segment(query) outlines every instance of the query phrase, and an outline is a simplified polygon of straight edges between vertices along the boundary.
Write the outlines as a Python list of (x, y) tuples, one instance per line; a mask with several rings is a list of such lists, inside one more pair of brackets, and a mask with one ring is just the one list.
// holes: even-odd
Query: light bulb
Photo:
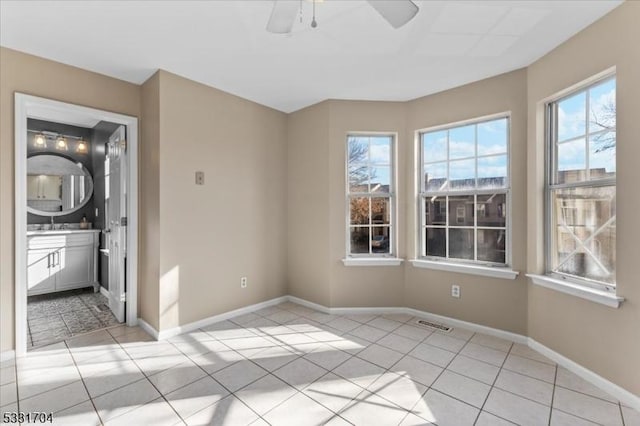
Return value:
[(61, 150), (67, 151), (68, 149), (67, 143), (65, 138), (61, 136), (57, 138), (56, 143), (56, 149)]
[(86, 142), (82, 139), (81, 138), (78, 142), (76, 149), (76, 153), (85, 154), (88, 152), (88, 148)]
[(43, 134), (39, 134), (35, 136), (34, 143), (35, 147), (40, 148), (46, 148), (47, 144), (46, 143), (46, 138)]

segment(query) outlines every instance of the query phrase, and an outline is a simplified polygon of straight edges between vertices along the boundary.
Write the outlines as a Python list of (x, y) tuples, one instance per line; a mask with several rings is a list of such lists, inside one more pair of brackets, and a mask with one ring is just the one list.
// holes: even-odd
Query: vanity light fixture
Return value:
[(46, 148), (47, 146), (47, 139), (45, 135), (41, 133), (40, 133), (35, 136), (34, 141), (34, 146), (37, 148)]
[(58, 136), (58, 137), (56, 140), (56, 144), (55, 146), (57, 150), (66, 151), (68, 151), (68, 145), (66, 139), (62, 136)]
[(83, 139), (79, 139), (77, 145), (76, 149), (76, 153), (81, 154), (87, 154), (88, 152), (88, 148), (87, 144)]

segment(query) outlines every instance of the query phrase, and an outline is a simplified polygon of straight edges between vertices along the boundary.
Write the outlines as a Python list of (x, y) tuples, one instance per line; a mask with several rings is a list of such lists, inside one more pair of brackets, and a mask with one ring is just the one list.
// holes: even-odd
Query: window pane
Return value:
[(470, 160), (452, 161), (449, 164), (450, 181), (449, 185), (451, 189), (475, 189), (475, 159)]
[(370, 152), (371, 163), (376, 164), (391, 165), (391, 137), (371, 137)]
[(355, 198), (351, 198), (350, 203), (350, 224), (361, 224), (368, 225), (370, 222), (369, 218), (370, 218), (369, 213), (370, 199), (367, 197), (359, 197)]
[(447, 162), (440, 162), (442, 163), (437, 163), (425, 165), (424, 174), (425, 174), (424, 178), (425, 188), (426, 191), (441, 191), (446, 189), (447, 177)]
[(423, 143), (423, 159), (425, 163), (430, 162), (446, 160), (447, 158), (447, 131), (441, 131), (428, 133), (422, 135)]
[(492, 230), (482, 229), (478, 229), (478, 248), (477, 252), (479, 261), (486, 261), (500, 263), (505, 263), (505, 251), (506, 231), (499, 229)]
[(558, 170), (557, 175), (557, 183), (568, 183), (581, 181), (585, 180), (586, 159), (585, 144), (584, 139), (579, 139), (575, 141), (564, 143), (558, 145), (558, 151), (557, 166)]
[(374, 197), (371, 200), (371, 206), (372, 224), (390, 224), (390, 198)]
[(615, 186), (591, 188), (587, 187), (556, 190), (552, 192), (553, 236), (555, 247), (553, 251), (554, 257), (552, 267), (556, 271), (609, 283), (615, 283), (615, 245), (616, 241)]
[(373, 227), (372, 230), (371, 240), (372, 252), (375, 253), (390, 253), (390, 242), (389, 227)]
[(350, 229), (351, 253), (356, 254), (369, 253), (369, 227), (351, 227)]
[(390, 173), (390, 167), (373, 167), (371, 170), (371, 183), (370, 192), (379, 192), (390, 193), (390, 184), (391, 180)]
[(451, 258), (473, 260), (474, 258), (474, 233), (473, 229), (463, 229), (449, 228), (449, 257)]
[(449, 226), (474, 226), (474, 195), (468, 196), (449, 196)]
[(426, 248), (426, 255), (431, 256), (446, 257), (446, 229), (442, 228), (425, 228)]
[(590, 132), (594, 132), (606, 129), (615, 129), (616, 125), (616, 80), (612, 79), (604, 82), (594, 87), (589, 90), (590, 114)]
[(349, 192), (356, 193), (368, 192), (369, 188), (368, 184), (369, 180), (369, 168), (365, 165), (355, 165), (349, 164)]
[(478, 226), (489, 227), (506, 227), (506, 217), (507, 213), (506, 208), (506, 194), (494, 194), (490, 195), (477, 195), (477, 207), (478, 215), (477, 222)]
[(446, 197), (432, 197), (425, 199), (425, 225), (446, 225)]
[(506, 153), (507, 151), (507, 138), (508, 134), (507, 129), (507, 118), (500, 119), (478, 124), (478, 155), (484, 155)]
[(590, 175), (591, 179), (596, 179), (608, 177), (615, 177), (616, 167), (616, 132), (612, 131), (590, 136), (589, 147), (589, 155)]
[(558, 103), (557, 113), (558, 117), (557, 129), (558, 133), (558, 141), (562, 141), (584, 135), (586, 131), (585, 121), (586, 115), (586, 92), (582, 92), (564, 100)]
[(507, 186), (507, 155), (500, 155), (496, 156), (478, 158), (478, 188), (503, 188)]
[(475, 156), (475, 125), (470, 125), (468, 126), (460, 127), (449, 130), (449, 158), (451, 159), (472, 157)]

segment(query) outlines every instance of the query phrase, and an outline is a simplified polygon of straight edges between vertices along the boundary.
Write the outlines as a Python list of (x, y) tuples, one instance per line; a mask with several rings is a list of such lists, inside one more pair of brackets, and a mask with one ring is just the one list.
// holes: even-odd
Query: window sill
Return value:
[(556, 279), (549, 276), (532, 274), (527, 274), (534, 284), (564, 293), (568, 294), (608, 306), (615, 308), (618, 308), (625, 299), (604, 290), (600, 290), (576, 284), (566, 280)]
[(361, 258), (346, 258), (341, 260), (345, 266), (396, 266), (400, 265), (404, 260), (400, 258), (393, 258), (389, 257), (387, 258), (383, 257), (377, 258)]
[(414, 267), (463, 273), (467, 274), (485, 276), (489, 277), (514, 280), (520, 273), (506, 267), (490, 267), (478, 265), (471, 265), (440, 261), (434, 261), (422, 259), (418, 259), (410, 261)]

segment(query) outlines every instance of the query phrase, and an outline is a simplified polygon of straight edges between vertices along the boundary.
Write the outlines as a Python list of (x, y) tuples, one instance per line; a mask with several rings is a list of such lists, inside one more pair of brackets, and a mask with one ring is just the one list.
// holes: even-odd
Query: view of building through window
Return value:
[(509, 187), (508, 172), (509, 121), (506, 116), (495, 119), (421, 133), (420, 142), (422, 163), (420, 208), (422, 213), (421, 238), (422, 248), (420, 256), (463, 260), (476, 262), (505, 264), (508, 260), (507, 243), (508, 191)]
[(547, 187), (549, 234), (547, 249), (549, 254), (548, 267), (549, 272), (585, 279), (608, 285), (615, 285), (616, 231), (616, 78), (608, 78), (549, 105), (550, 165), (549, 181)]
[(393, 135), (349, 135), (347, 142), (349, 218), (348, 230), (349, 234), (348, 253), (356, 255), (390, 255), (393, 249), (392, 240), (393, 178)]

